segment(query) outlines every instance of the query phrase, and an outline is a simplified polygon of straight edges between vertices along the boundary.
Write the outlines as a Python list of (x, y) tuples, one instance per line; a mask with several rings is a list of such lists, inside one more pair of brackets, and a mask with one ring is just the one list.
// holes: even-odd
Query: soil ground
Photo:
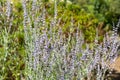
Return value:
[(115, 71), (120, 73), (120, 55), (111, 66), (111, 68), (112, 66)]
[(112, 77), (112, 80), (120, 80), (120, 55), (111, 66), (112, 67), (114, 71), (113, 72), (110, 76)]

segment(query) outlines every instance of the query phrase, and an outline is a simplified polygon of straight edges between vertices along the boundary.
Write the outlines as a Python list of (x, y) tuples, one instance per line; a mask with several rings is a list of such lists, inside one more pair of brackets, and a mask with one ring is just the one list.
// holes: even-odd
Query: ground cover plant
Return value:
[(2, 0), (0, 3), (0, 70), (0, 79), (3, 80), (103, 80), (107, 79), (112, 80), (109, 76), (112, 71), (115, 68), (110, 66), (115, 60), (118, 56), (120, 43), (120, 39), (117, 33), (120, 26), (120, 19), (117, 24), (113, 24), (113, 31), (102, 30), (105, 32), (101, 34), (101, 25), (99, 28), (99, 19), (96, 18), (93, 13), (88, 13), (83, 9), (81, 9), (78, 5), (66, 4), (62, 2), (58, 3), (56, 0), (51, 2), (38, 0), (24, 0), (20, 1), (12, 0)]

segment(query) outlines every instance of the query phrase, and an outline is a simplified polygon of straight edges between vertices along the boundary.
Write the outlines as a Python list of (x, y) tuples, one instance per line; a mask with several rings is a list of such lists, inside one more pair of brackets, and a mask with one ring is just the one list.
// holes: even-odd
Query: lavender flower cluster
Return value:
[[(84, 37), (79, 29), (78, 28), (75, 34), (74, 32), (74, 35), (69, 34), (67, 38), (66, 37), (63, 33), (63, 32), (61, 28), (57, 29), (54, 29), (57, 27), (55, 27), (59, 21), (59, 19), (57, 23), (57, 9), (55, 4), (55, 15), (53, 19), (53, 21), (51, 21), (51, 24), (48, 28), (47, 25), (45, 17), (45, 14), (42, 14), (36, 18), (35, 14), (36, 14), (39, 8), (38, 9), (36, 5), (35, 7), (36, 0), (33, 1), (32, 10), (36, 11), (35, 13), (31, 13), (30, 15), (34, 14), (31, 19), (28, 15), (28, 14), (25, 1), (23, 1), (24, 17), (25, 38), (27, 46), (26, 47), (26, 51), (28, 56), (26, 60), (26, 69), (28, 69), (28, 75), (27, 79), (32, 80), (84, 80), (85, 78), (88, 80), (93, 80), (94, 77), (97, 80), (104, 80), (106, 75), (106, 71), (109, 69), (111, 69), (110, 66), (115, 60), (117, 58), (118, 54), (118, 48), (120, 45), (120, 40), (118, 35), (117, 34), (117, 30), (120, 24), (120, 20), (115, 28), (113, 25), (113, 32), (112, 34), (106, 33), (106, 34), (102, 43), (99, 44), (98, 41), (98, 35), (96, 31), (96, 36), (95, 40), (93, 44), (89, 44), (84, 42)], [(31, 22), (34, 21), (34, 28), (31, 27)], [(39, 31), (40, 26), (43, 26), (44, 28), (43, 30)], [(43, 8), (43, 12), (46, 13), (45, 10), (45, 8)], [(28, 29), (27, 27), (28, 25)]]

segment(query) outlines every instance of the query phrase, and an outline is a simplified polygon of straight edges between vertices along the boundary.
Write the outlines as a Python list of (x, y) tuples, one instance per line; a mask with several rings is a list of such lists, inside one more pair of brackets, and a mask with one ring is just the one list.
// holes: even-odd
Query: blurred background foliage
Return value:
[[(74, 34), (78, 28), (84, 33), (85, 41), (88, 43), (90, 43), (94, 41), (96, 34), (96, 29), (98, 29), (99, 40), (101, 43), (103, 36), (104, 33), (112, 29), (112, 25), (114, 21), (115, 25), (117, 23), (120, 16), (120, 0), (68, 0), (57, 0), (57, 20), (61, 19), (57, 27), (55, 28), (57, 28), (61, 27), (64, 32), (64, 33), (66, 36), (70, 34)], [(11, 4), (11, 10), (10, 19), (7, 18), (6, 12), (6, 8), (7, 4), (6, 5), (6, 0), (0, 0), (0, 76), (4, 76), (0, 78), (2, 79), (0, 80), (19, 80), (20, 78), (20, 76), (24, 76), (25, 73), (24, 72), (25, 67), (24, 62), (25, 64), (24, 57), (25, 53), (24, 46), (25, 45), (24, 43), (23, 16), (23, 11), (22, 4), (21, 0), (9, 0), (11, 1), (10, 6)], [(42, 0), (42, 7), (45, 7), (47, 13), (45, 14), (46, 16), (46, 21), (48, 24), (48, 28), (53, 17), (54, 15), (54, 0)], [(28, 3), (30, 3), (29, 5), (31, 5), (31, 3), (32, 0), (27, 0)], [(9, 29), (9, 25), (11, 25), (11, 29)], [(5, 56), (1, 54), (6, 54), (6, 56)], [(28, 6), (29, 9), (31, 6)], [(7, 40), (3, 39), (6, 38)], [(40, 11), (41, 13), (43, 12), (41, 11)], [(7, 49), (7, 53), (6, 51)]]

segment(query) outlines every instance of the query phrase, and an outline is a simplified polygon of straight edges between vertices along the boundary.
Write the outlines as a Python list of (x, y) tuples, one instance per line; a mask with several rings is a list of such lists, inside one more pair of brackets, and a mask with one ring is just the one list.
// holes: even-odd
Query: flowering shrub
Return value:
[[(1, 26), (0, 27), (1, 28), (0, 35), (1, 40), (0, 41), (0, 69), (1, 67), (0, 74), (0, 79), (5, 80), (24, 80), (22, 79), (29, 80), (85, 80), (83, 79), (92, 80), (96, 79), (99, 80), (103, 80), (107, 77), (106, 72), (110, 72), (111, 70), (110, 65), (114, 62), (118, 55), (118, 51), (120, 44), (119, 36), (117, 34), (118, 27), (120, 26), (120, 20), (117, 25), (118, 26), (113, 26), (113, 33), (106, 33), (104, 36), (103, 42), (99, 43), (99, 39), (98, 30), (94, 28), (97, 22), (97, 21), (93, 15), (88, 14), (83, 11), (79, 14), (83, 14), (74, 19), (74, 17), (70, 15), (73, 14), (71, 10), (69, 15), (69, 12), (68, 15), (68, 19), (67, 16), (67, 11), (63, 12), (63, 16), (59, 16), (62, 11), (62, 9), (58, 9), (59, 7), (58, 8), (55, 0), (54, 2), (54, 6), (50, 9), (45, 8), (50, 6), (47, 3), (45, 4), (39, 0), (35, 0), (31, 1), (22, 0), (22, 3), (18, 3), (18, 7), (17, 11), (12, 8), (16, 8), (8, 0), (7, 3), (0, 6), (1, 7), (0, 22)], [(87, 36), (90, 36), (88, 40), (92, 40), (93, 43), (86, 43)], [(49, 10), (53, 9), (53, 15), (49, 15), (47, 11), (51, 11)], [(23, 13), (23, 17), (18, 17), (18, 12), (21, 16)], [(76, 22), (75, 23), (75, 19), (77, 21), (77, 19), (81, 21)], [(66, 33), (67, 31), (67, 35), (66, 37)], [(5, 8), (6, 10), (3, 9)]]
[[(59, 25), (56, 16), (57, 18), (57, 9), (55, 4), (54, 8), (55, 6), (54, 13), (54, 17), (50, 24), (51, 24), (48, 28), (47, 26), (46, 19), (44, 14), (42, 14), (40, 19), (42, 20), (41, 25), (45, 26), (44, 27), (44, 30), (40, 30), (37, 28), (41, 26), (38, 26), (39, 22), (38, 18), (37, 18), (33, 16), (34, 20), (34, 28), (30, 27), (31, 25), (30, 19), (28, 14), (27, 12), (27, 8), (25, 2), (23, 2), (24, 16), (24, 28), (26, 41), (25, 41), (27, 45), (26, 47), (28, 55), (26, 64), (27, 66), (26, 68), (28, 72), (27, 71), (28, 74), (27, 79), (33, 80), (33, 79), (37, 80), (41, 79), (42, 80), (46, 79), (47, 80), (68, 80), (82, 80), (85, 78), (87, 78), (89, 80), (93, 80), (93, 78), (97, 79), (98, 80), (104, 80), (106, 77), (106, 73), (109, 69), (109, 67), (114, 61), (117, 57), (118, 49), (119, 45), (120, 45), (117, 33), (117, 30), (119, 26), (119, 21), (117, 27), (113, 27), (114, 31), (112, 34), (113, 35), (106, 33), (106, 35), (104, 37), (103, 43), (99, 44), (98, 43), (98, 31), (96, 31), (96, 37), (94, 43), (91, 45), (84, 42), (84, 37), (78, 27), (76, 32), (77, 33), (75, 33), (71, 35), (71, 33), (68, 34), (67, 39), (61, 28), (56, 28), (57, 25)], [(34, 7), (36, 6), (32, 6), (32, 9), (34, 8), (36, 10)], [(43, 11), (45, 11), (45, 8), (43, 8)], [(41, 33), (41, 34), (39, 33), (40, 31)], [(27, 27), (28, 25), (28, 29)]]

